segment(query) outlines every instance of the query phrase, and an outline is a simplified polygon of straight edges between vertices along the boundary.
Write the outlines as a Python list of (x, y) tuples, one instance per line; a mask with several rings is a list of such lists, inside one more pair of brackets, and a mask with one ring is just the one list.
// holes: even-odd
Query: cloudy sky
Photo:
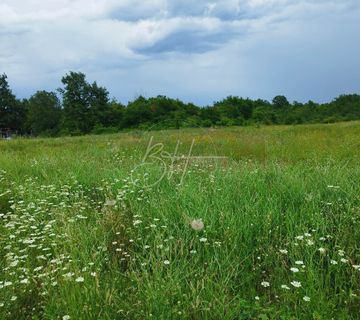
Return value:
[(147, 96), (162, 94), (205, 105), (231, 94), (245, 97), (270, 99), (279, 94), (285, 94), (290, 100), (306, 101), (310, 99), (318, 101), (327, 101), (342, 93), (360, 93), (360, 0), (224, 0), (220, 1), (186, 0), (26, 0), (0, 0), (0, 73), (7, 73), (12, 90), (20, 97), (27, 97), (39, 89), (53, 90), (61, 86), (61, 77), (70, 70), (85, 72), (90, 82), (96, 80), (110, 91), (111, 95), (124, 103), (141, 94)]

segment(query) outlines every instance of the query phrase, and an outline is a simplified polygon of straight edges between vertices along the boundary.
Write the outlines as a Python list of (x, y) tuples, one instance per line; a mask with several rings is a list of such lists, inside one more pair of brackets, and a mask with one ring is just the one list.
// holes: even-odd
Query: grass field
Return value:
[[(213, 129), (194, 129), (144, 132), (138, 131), (111, 135), (48, 139), (0, 141), (0, 319), (288, 319), (360, 319), (360, 121), (330, 125), (280, 126)], [(143, 162), (150, 139), (169, 153), (151, 155)], [(181, 140), (175, 157), (170, 157)]]

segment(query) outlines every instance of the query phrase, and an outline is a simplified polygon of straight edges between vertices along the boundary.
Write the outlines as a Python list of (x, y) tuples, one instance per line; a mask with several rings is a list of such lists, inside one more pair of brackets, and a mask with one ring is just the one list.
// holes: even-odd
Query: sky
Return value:
[(205, 106), (230, 95), (271, 100), (276, 95), (286, 95), (290, 101), (330, 101), (340, 94), (360, 93), (360, 0), (224, 0), (220, 1), (186, 0), (50, 0), (0, 0), (0, 74), (6, 73), (13, 92), (20, 98), (29, 97), (38, 90), (55, 90), (61, 86), (61, 77), (71, 70), (85, 73), (89, 82), (95, 81), (109, 90), (111, 96), (124, 103), (141, 95), (148, 97), (164, 95)]

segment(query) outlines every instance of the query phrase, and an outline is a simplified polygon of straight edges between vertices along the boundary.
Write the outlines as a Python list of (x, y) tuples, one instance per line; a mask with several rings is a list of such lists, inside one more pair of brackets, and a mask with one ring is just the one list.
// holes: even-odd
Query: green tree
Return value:
[(62, 78), (62, 82), (65, 88), (58, 90), (62, 93), (63, 99), (64, 120), (63, 127), (70, 133), (85, 133), (90, 132), (92, 128), (89, 117), (89, 86), (85, 79), (85, 74), (81, 73), (70, 72)]
[(274, 107), (276, 107), (278, 109), (282, 109), (286, 107), (290, 106), (290, 104), (286, 97), (282, 95), (277, 95), (279, 96), (274, 97), (272, 101)]
[(217, 109), (222, 118), (227, 119), (232, 119), (231, 123), (235, 123), (242, 124), (244, 119), (247, 120), (251, 118), (253, 110), (253, 101), (247, 98), (247, 99), (242, 98), (234, 96), (228, 96), (227, 98), (214, 104), (214, 108)]
[(27, 101), (27, 117), (26, 126), (28, 131), (35, 135), (54, 135), (59, 132), (59, 127), (61, 119), (61, 109), (60, 102), (58, 98), (54, 92), (38, 91)]
[(108, 91), (103, 87), (99, 87), (96, 82), (89, 84), (86, 80), (85, 74), (78, 72), (71, 72), (62, 78), (62, 82), (65, 88), (60, 89), (63, 99), (64, 119), (63, 128), (71, 133), (87, 133), (91, 132), (95, 125), (99, 125), (103, 126), (106, 122), (106, 113), (109, 103)]
[(89, 107), (91, 118), (91, 124), (92, 126), (96, 125), (100, 125), (104, 127), (107, 126), (108, 119), (107, 118), (109, 115), (109, 93), (106, 88), (98, 86), (95, 81), (92, 85), (88, 84), (88, 90), (89, 98), (88, 96)]
[(10, 128), (17, 131), (22, 132), (24, 128), (25, 120), (26, 115), (24, 105), (18, 100), (16, 98), (9, 86), (6, 74), (2, 74), (4, 75), (0, 75), (0, 128)]

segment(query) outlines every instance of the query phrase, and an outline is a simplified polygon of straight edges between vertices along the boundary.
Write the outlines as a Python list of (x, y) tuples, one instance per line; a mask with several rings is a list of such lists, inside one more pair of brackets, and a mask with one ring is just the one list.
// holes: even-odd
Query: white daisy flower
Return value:
[(301, 282), (297, 281), (292, 281), (291, 284), (292, 285), (297, 288), (301, 287)]

